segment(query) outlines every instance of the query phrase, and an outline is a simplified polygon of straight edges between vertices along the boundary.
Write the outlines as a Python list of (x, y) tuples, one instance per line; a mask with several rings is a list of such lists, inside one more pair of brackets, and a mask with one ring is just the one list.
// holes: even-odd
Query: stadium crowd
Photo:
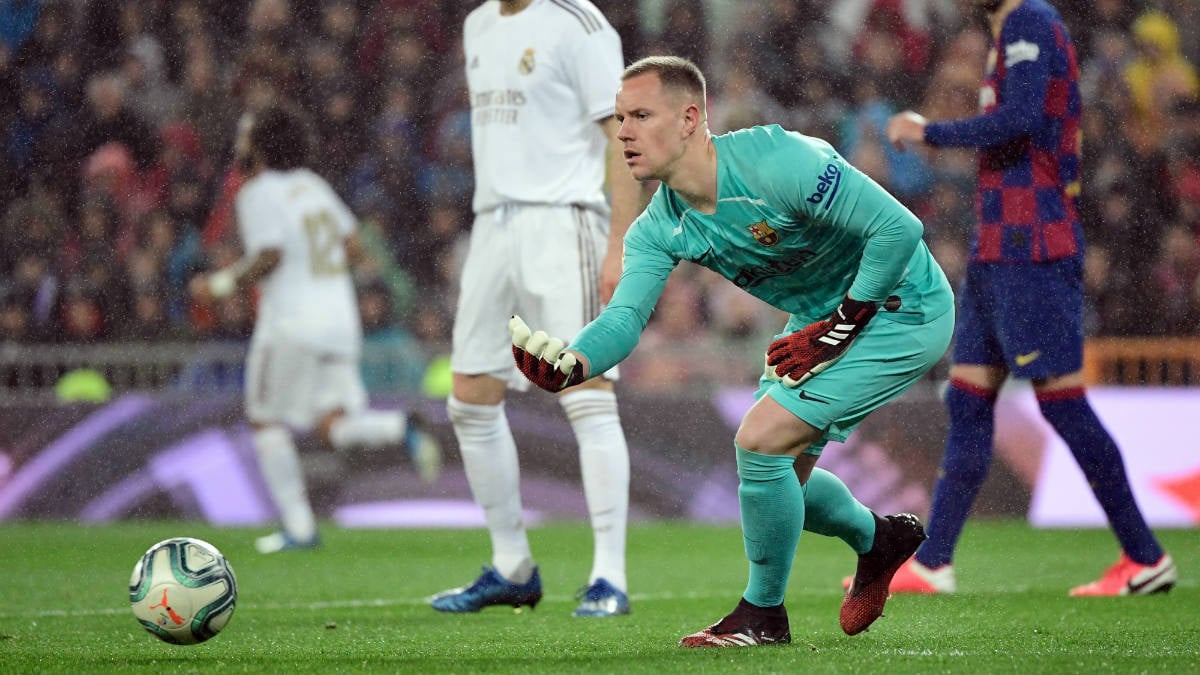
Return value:
[[(246, 339), (253, 322), (253, 297), (235, 296), (208, 310), (190, 303), (185, 289), (192, 274), (230, 264), (239, 254), (231, 203), (243, 178), (232, 157), (239, 118), (276, 100), (295, 101), (311, 115), (321, 151), (315, 165), (359, 215), (372, 258), (358, 279), (367, 341), (420, 341), (431, 355), (445, 349), (469, 215), (472, 184), (469, 115), (458, 29), (474, 2), (451, 0), (0, 0), (0, 344)], [(972, 115), (990, 39), (978, 14), (962, 11), (954, 0), (641, 0), (594, 0), (622, 35), (627, 61), (658, 52), (689, 57), (710, 73), (711, 127), (718, 133), (771, 120), (827, 140), (921, 216), (931, 249), (954, 283), (961, 279), (972, 224), (975, 166), (972, 151), (897, 152), (883, 137), (889, 115), (910, 107), (935, 120)], [(1057, 0), (1078, 49), (1085, 101), (1082, 205), (1088, 242), (1086, 327), (1090, 336), (1200, 335), (1200, 79), (1200, 17), (1188, 0)], [(630, 380), (669, 386), (685, 381), (742, 381), (756, 374), (762, 357), (696, 359), (691, 354), (756, 345), (783, 325), (784, 317), (696, 266), (673, 275), (639, 351), (663, 358), (630, 360), (622, 369)]]

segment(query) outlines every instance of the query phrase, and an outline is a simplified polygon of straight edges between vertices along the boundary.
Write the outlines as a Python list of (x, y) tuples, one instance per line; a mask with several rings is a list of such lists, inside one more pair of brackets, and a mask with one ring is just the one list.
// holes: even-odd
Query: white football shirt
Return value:
[(254, 259), (262, 250), (277, 249), (283, 255), (280, 263), (261, 283), (254, 338), (258, 340), (288, 339), (323, 351), (352, 356), (359, 354), (361, 343), (361, 325), (356, 293), (349, 273), (344, 241), (357, 227), (355, 217), (326, 181), (310, 170), (302, 168), (288, 171), (267, 170), (248, 181), (238, 193), (235, 204), (244, 255)]
[(527, 8), (512, 16), (501, 16), (499, 1), (491, 0), (472, 11), (465, 20), (463, 44), (472, 118), (471, 123), (475, 189), (473, 207), (477, 214), (507, 203), (578, 204), (607, 213), (603, 191), (607, 140), (598, 121), (612, 115), (624, 65), (619, 36), (597, 8), (587, 0), (534, 0)]

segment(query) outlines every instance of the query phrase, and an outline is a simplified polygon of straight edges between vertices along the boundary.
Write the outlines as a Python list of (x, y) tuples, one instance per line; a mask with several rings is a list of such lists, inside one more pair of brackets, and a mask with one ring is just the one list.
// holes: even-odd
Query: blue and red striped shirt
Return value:
[(1041, 262), (1069, 257), (1082, 251), (1083, 241), (1077, 202), (1080, 188), (1081, 100), (1078, 84), (1078, 63), (1072, 41), (1057, 11), (1044, 0), (1026, 0), (1007, 16), (991, 51), (980, 95), (981, 114), (967, 119), (929, 123), (925, 130), (926, 143), (935, 146), (978, 147), (977, 223), (971, 245), (972, 262)]

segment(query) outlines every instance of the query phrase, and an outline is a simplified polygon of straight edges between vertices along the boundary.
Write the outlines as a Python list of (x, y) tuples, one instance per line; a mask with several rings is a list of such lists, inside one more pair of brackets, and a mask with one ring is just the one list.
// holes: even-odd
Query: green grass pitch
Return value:
[[(423, 600), (431, 593), (472, 580), (486, 559), (487, 537), (483, 531), (341, 530), (326, 524), (323, 549), (260, 557), (251, 542), (263, 530), (219, 529), (192, 523), (128, 523), (93, 528), (53, 522), (0, 525), (0, 674), (71, 673), (235, 674), (240, 673), (601, 673), (640, 674), (701, 673), (1200, 673), (1200, 531), (1164, 530), (1161, 537), (1179, 565), (1181, 582), (1170, 594), (1139, 598), (1071, 599), (1068, 587), (1092, 579), (1117, 557), (1116, 543), (1107, 531), (1033, 530), (1018, 522), (971, 521), (956, 560), (960, 592), (952, 596), (892, 598), (883, 618), (862, 636), (846, 637), (837, 625), (841, 577), (853, 570), (854, 556), (842, 543), (808, 533), (802, 538), (787, 597), (793, 636), (792, 645), (746, 649), (683, 650), (675, 646), (679, 637), (714, 622), (734, 606), (744, 588), (746, 569), (739, 529), (674, 523), (635, 524), (630, 531), (628, 560), (633, 613), (616, 619), (574, 619), (575, 590), (586, 581), (591, 558), (591, 532), (584, 524), (559, 524), (533, 529), (530, 538), (544, 577), (546, 596), (535, 611), (491, 608), (474, 615), (440, 615)], [(236, 569), (240, 593), (237, 610), (223, 633), (206, 643), (185, 648), (161, 643), (140, 628), (127, 607), (127, 583), (132, 566), (148, 546), (169, 536), (196, 536), (218, 545)]]

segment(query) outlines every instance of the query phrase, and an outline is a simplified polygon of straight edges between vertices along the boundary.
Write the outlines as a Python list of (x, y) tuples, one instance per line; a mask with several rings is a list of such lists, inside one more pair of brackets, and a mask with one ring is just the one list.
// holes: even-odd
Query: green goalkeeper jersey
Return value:
[(717, 159), (717, 209), (712, 215), (698, 212), (664, 184), (625, 235), (623, 272), (611, 303), (570, 344), (590, 361), (592, 373), (601, 373), (622, 360), (633, 350), (669, 275), (680, 261), (688, 260), (715, 271), (750, 294), (792, 315), (789, 330), (828, 317), (847, 294), (856, 299), (880, 302), (882, 309), (875, 319), (923, 325), (953, 308), (953, 294), (945, 277), (923, 241), (921, 221), (879, 185), (845, 161), (827, 142), (772, 125), (740, 130), (713, 138)]

